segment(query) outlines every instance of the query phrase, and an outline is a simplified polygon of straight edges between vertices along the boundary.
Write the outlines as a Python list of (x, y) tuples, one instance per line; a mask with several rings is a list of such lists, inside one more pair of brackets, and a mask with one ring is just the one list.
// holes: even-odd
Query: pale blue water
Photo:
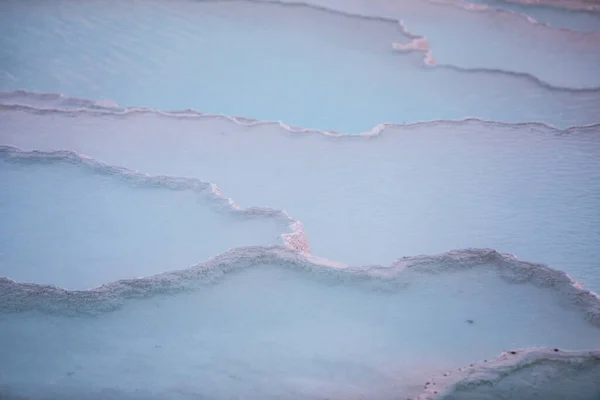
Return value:
[[(596, 400), (600, 394), (600, 364), (593, 352), (565, 364), (549, 358), (533, 366), (489, 361), (504, 350), (546, 346), (559, 360), (564, 350), (600, 349), (600, 299), (553, 270), (563, 271), (590, 290), (600, 291), (600, 14), (551, 6), (479, 0), (488, 10), (465, 10), (464, 5), (412, 0), (307, 0), (307, 4), (262, 1), (112, 0), (94, 2), (5, 0), (0, 7), (0, 399), (216, 399), (239, 398), (274, 399), (416, 399), (507, 398)], [(466, 367), (481, 361), (480, 382), (455, 391), (418, 395), (451, 369), (461, 378)], [(523, 263), (488, 252), (448, 250), (489, 247), (554, 269)], [(392, 47), (419, 38), (424, 51), (400, 52)], [(420, 255), (425, 257), (393, 264), (399, 257)], [(322, 130), (340, 131), (344, 136), (327, 136)]]
[(316, 133), (304, 135), (290, 133), (276, 126), (242, 127), (233, 122), (211, 118), (176, 118), (150, 114), (99, 117), (85, 114), (74, 117), (65, 112), (39, 116), (31, 112), (12, 111), (0, 113), (6, 127), (1, 141), (27, 149), (51, 150), (55, 148), (68, 148), (107, 162), (154, 174), (197, 177), (217, 182), (225, 194), (245, 206), (260, 205), (284, 209), (303, 223), (313, 254), (353, 265), (377, 263), (387, 265), (400, 256), (438, 253), (459, 248), (486, 247), (512, 253), (525, 260), (545, 263), (568, 273), (591, 289), (600, 291), (598, 268), (600, 249), (600, 147), (597, 129), (578, 129), (566, 134), (534, 126), (503, 126), (491, 123), (437, 124), (391, 129), (374, 138), (328, 138)]
[(232, 247), (248, 245), (279, 243), (279, 236), (287, 227), (265, 218), (245, 220), (220, 210), (202, 192), (170, 190), (121, 181), (113, 176), (107, 176), (67, 164), (56, 163), (40, 164), (25, 162), (10, 163), (0, 158), (0, 217), (3, 227), (0, 231), (0, 276), (7, 276), (18, 281), (51, 284), (70, 289), (87, 289), (120, 279), (152, 275), (193, 265)]
[(532, 17), (537, 21), (555, 27), (587, 32), (597, 31), (600, 27), (600, 17), (599, 13), (577, 10), (566, 10), (562, 8), (554, 6), (541, 4), (532, 4), (532, 5), (509, 2), (502, 0), (470, 0), (469, 3), (476, 3), (488, 5), (493, 8), (512, 11)]
[[(188, 109), (271, 120), (281, 120), (290, 125), (358, 133), (385, 122), (397, 123), (471, 117), (508, 122), (537, 121), (563, 127), (597, 122), (600, 91), (554, 90), (534, 81), (538, 78), (554, 86), (579, 88), (600, 87), (600, 54), (597, 50), (597, 40), (541, 30), (519, 19), (498, 15), (482, 15), (448, 7), (435, 7), (413, 2), (393, 7), (389, 1), (376, 2), (365, 10), (371, 15), (388, 17), (391, 21), (368, 20), (302, 7), (237, 1), (232, 2), (156, 1), (127, 1), (84, 3), (61, 1), (50, 3), (8, 1), (1, 4), (0, 31), (0, 90), (26, 89), (86, 98), (111, 100), (122, 106), (144, 106), (161, 109)], [(401, 54), (392, 49), (392, 42), (408, 43), (397, 23), (402, 18), (414, 33), (428, 36), (436, 62), (446, 65), (433, 69), (422, 64), (423, 54)], [(465, 71), (451, 67), (494, 69), (498, 71)], [(534, 74), (534, 79), (514, 75), (510, 72)], [(331, 7), (347, 7), (330, 0)], [(436, 21), (435, 15), (442, 13), (445, 17)], [(350, 11), (361, 14), (362, 7)]]
[[(569, 309), (562, 309), (551, 293), (525, 285), (504, 284), (494, 272), (482, 270), (441, 276), (411, 277), (412, 286), (394, 293), (384, 293), (347, 284), (328, 284), (311, 279), (309, 275), (274, 266), (258, 266), (251, 270), (227, 276), (219, 284), (206, 286), (195, 292), (128, 302), (121, 310), (94, 317), (45, 316), (31, 311), (18, 316), (0, 315), (0, 335), (3, 339), (1, 370), (4, 383), (9, 383), (15, 393), (41, 398), (46, 394), (71, 398), (101, 396), (101, 389), (111, 389), (115, 398), (147, 398), (176, 399), (240, 397), (254, 399), (277, 398), (397, 398), (398, 393), (413, 394), (432, 373), (440, 373), (509, 348), (544, 345), (574, 348), (586, 348), (597, 344), (597, 331)], [(571, 329), (561, 329), (566, 322)]]

